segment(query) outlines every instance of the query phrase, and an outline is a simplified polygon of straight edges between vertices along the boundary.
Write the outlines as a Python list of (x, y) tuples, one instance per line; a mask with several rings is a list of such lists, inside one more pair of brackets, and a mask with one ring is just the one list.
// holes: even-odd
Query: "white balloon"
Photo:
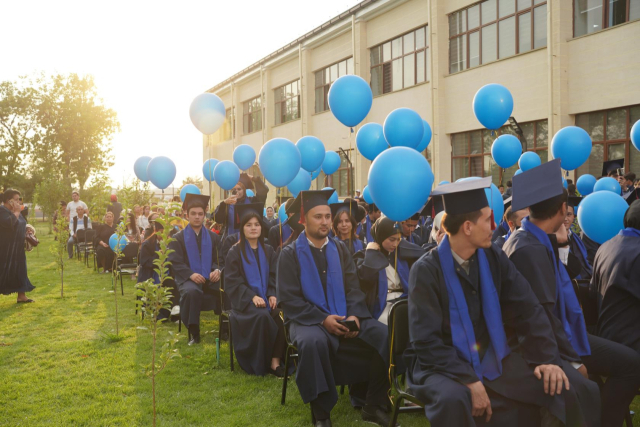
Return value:
[(204, 93), (199, 95), (192, 101), (189, 112), (191, 120), (195, 127), (204, 134), (210, 135), (216, 132), (223, 124), (226, 116), (225, 111), (225, 107), (222, 101), (217, 95), (210, 93)]

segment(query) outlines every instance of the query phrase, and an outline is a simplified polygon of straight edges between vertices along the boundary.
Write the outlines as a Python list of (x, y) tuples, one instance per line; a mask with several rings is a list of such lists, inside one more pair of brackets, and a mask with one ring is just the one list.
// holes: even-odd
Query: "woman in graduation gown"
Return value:
[(227, 257), (225, 275), (225, 291), (231, 300), (232, 312), (230, 319), (233, 344), (237, 360), (242, 369), (249, 374), (262, 376), (268, 373), (281, 377), (285, 376), (281, 363), (286, 347), (283, 322), (277, 307), (276, 292), (276, 281), (277, 259), (271, 246), (264, 244), (262, 239), (264, 228), (262, 222), (263, 204), (244, 204), (236, 207), (240, 229), (240, 240), (230, 250)]
[(387, 217), (377, 219), (371, 229), (372, 236), (374, 241), (368, 244), (366, 250), (356, 253), (354, 259), (356, 263), (358, 276), (361, 288), (366, 294), (366, 303), (373, 317), (382, 323), (387, 324), (388, 314), (393, 303), (402, 298), (406, 298), (408, 291), (409, 271), (414, 262), (422, 256), (425, 252), (422, 248), (403, 239), (396, 223)]
[(364, 217), (359, 210), (356, 201), (349, 200), (342, 203), (335, 203), (330, 206), (332, 214), (332, 230), (336, 239), (344, 243), (352, 256), (357, 252), (364, 249), (364, 242), (356, 234), (356, 228), (359, 223)]
[[(238, 232), (238, 227), (235, 221), (235, 217), (234, 213), (235, 207), (243, 204), (256, 203), (264, 204), (268, 193), (269, 189), (262, 181), (259, 177), (253, 177), (245, 173), (242, 173), (237, 184), (231, 191), (231, 196), (221, 202), (216, 209), (214, 213), (214, 220), (218, 223), (224, 224), (225, 230), (222, 236), (222, 239), (227, 236)], [(247, 190), (251, 190), (255, 192), (255, 196), (249, 198), (246, 194)]]
[(95, 241), (97, 242), (96, 249), (96, 255), (98, 267), (102, 267), (104, 273), (110, 272), (113, 269), (114, 253), (109, 244), (109, 239), (116, 232), (116, 227), (114, 224), (114, 214), (111, 212), (107, 212), (104, 217), (104, 224), (102, 224), (98, 227)]

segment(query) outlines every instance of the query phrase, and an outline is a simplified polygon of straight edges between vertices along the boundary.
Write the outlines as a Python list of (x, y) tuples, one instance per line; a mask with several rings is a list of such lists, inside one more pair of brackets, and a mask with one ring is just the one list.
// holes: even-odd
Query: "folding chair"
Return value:
[[(392, 402), (392, 413), (390, 426), (394, 426), (397, 420), (399, 413), (424, 412), (424, 403), (410, 393), (401, 383), (404, 383), (406, 376), (406, 367), (401, 357), (409, 344), (408, 304), (407, 300), (402, 300), (395, 303), (391, 308), (388, 320), (388, 330), (390, 353), (390, 366), (389, 373), (392, 390), (395, 389), (395, 397)], [(419, 406), (405, 407), (407, 406), (401, 406), (405, 399)]]
[[(83, 248), (84, 256), (84, 261), (86, 266), (89, 267), (89, 263), (88, 262), (90, 254), (94, 254), (95, 259), (95, 250), (94, 243), (96, 232), (94, 229), (87, 229), (85, 232)], [(95, 262), (94, 264), (94, 271), (95, 269)]]
[(139, 248), (139, 243), (128, 243), (123, 251), (123, 255), (122, 259), (116, 259), (116, 267), (117, 273), (119, 277), (121, 286), (121, 294), (124, 295), (123, 284), (123, 274), (135, 274), (137, 271), (137, 260)]
[(76, 230), (75, 244), (75, 248), (77, 260), (80, 260), (81, 254), (83, 253), (84, 249), (85, 236), (86, 230), (84, 229), (78, 229), (80, 230)]

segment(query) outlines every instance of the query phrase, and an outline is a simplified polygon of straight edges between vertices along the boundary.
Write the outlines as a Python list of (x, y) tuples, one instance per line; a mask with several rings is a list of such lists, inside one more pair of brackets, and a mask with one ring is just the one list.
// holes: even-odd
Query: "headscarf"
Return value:
[(443, 217), (445, 213), (446, 212), (442, 211), (438, 213), (434, 219), (433, 226), (430, 234), (430, 238), (429, 241), (434, 243), (437, 242), (437, 236), (438, 232), (441, 227), (441, 222)]
[(401, 232), (395, 222), (387, 217), (381, 217), (371, 226), (371, 233), (373, 238), (376, 243), (380, 246), (381, 250), (384, 250), (382, 244), (386, 239)]

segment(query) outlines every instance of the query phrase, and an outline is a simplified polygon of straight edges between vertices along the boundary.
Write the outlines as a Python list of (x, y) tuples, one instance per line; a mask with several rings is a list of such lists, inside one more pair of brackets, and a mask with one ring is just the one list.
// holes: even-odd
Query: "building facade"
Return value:
[[(472, 99), (479, 88), (488, 83), (499, 83), (507, 87), (515, 98), (513, 115), (522, 132), (520, 136), (528, 150), (534, 151), (546, 162), (551, 156), (547, 151), (554, 133), (568, 125), (582, 126), (590, 134), (594, 144), (589, 162), (571, 174), (574, 179), (585, 172), (600, 177), (603, 161), (624, 158), (626, 170), (640, 173), (640, 154), (630, 143), (629, 130), (640, 114), (640, 0), (481, 0), (366, 0), (210, 89), (222, 99), (227, 109), (227, 121), (215, 135), (203, 136), (203, 158), (231, 159), (234, 147), (246, 143), (258, 151), (271, 138), (283, 137), (295, 142), (304, 135), (314, 135), (323, 141), (327, 150), (338, 151), (343, 160), (340, 170), (328, 178), (322, 175), (312, 183), (312, 189), (333, 186), (343, 198), (366, 185), (370, 162), (357, 153), (354, 133), (337, 121), (328, 109), (327, 96), (331, 83), (344, 74), (356, 74), (370, 82), (374, 96), (372, 109), (363, 123), (382, 122), (391, 111), (402, 106), (414, 109), (432, 126), (433, 138), (426, 154), (438, 182), (469, 176), (492, 176), (495, 184), (509, 180), (518, 166), (501, 171), (490, 158), (491, 142), (501, 133), (515, 133), (515, 126), (508, 124), (496, 132), (484, 131), (472, 112)], [(216, 198), (224, 195), (216, 185)], [(269, 200), (273, 200), (277, 192), (271, 190)]]

